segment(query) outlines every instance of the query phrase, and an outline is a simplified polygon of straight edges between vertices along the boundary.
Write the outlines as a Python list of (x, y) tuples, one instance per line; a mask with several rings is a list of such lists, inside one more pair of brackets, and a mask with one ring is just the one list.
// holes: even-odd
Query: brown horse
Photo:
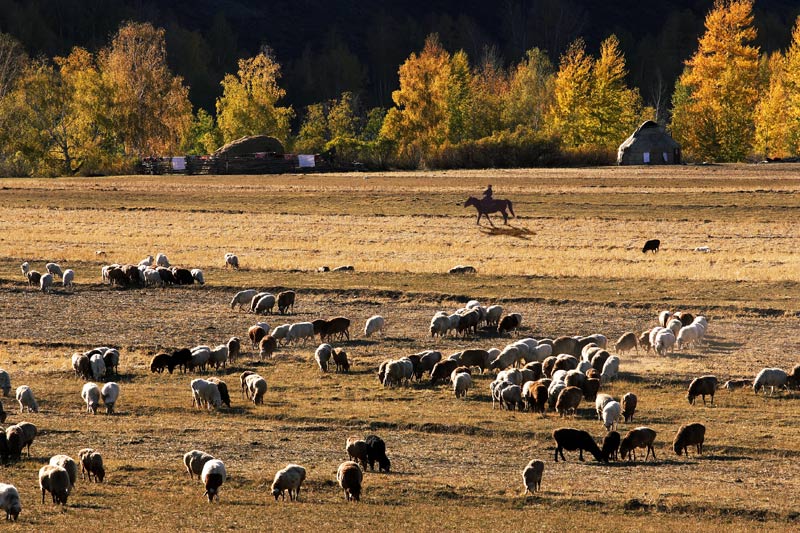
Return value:
[(513, 210), (512, 201), (504, 199), (480, 199), (471, 196), (464, 202), (464, 207), (474, 206), (478, 212), (476, 224), (480, 224), (480, 218), (484, 215), (492, 226), (495, 226), (489, 217), (489, 213), (493, 213), (500, 212), (504, 219), (504, 224), (508, 225), (508, 214), (506, 210), (510, 211), (512, 217), (516, 216)]

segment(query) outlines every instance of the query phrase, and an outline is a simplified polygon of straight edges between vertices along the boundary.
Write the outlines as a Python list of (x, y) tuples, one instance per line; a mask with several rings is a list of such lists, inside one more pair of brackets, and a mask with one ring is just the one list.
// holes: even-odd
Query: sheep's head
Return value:
[(16, 498), (11, 502), (7, 506), (7, 514), (6, 518), (7, 520), (11, 519), (15, 521), (17, 520), (19, 515), (21, 511), (21, 504), (18, 498)]
[(391, 462), (387, 457), (383, 457), (378, 460), (379, 466), (379, 471), (391, 472), (390, 471)]
[(99, 482), (103, 482), (104, 477), (105, 475), (105, 471), (103, 465), (99, 465), (94, 468), (94, 473)]
[(277, 501), (279, 496), (282, 496), (285, 501), (285, 496), (281, 490), (275, 486), (273, 484), (272, 493), (273, 497), (274, 495), (275, 501)]
[(690, 405), (693, 405), (696, 397), (697, 396), (690, 393), (687, 393), (687, 399)]

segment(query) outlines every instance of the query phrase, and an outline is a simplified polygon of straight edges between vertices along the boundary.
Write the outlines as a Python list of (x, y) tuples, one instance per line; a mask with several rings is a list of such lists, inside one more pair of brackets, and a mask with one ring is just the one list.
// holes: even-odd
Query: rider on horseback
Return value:
[(492, 195), (493, 193), (491, 184), (489, 184), (486, 189), (483, 193), (483, 199), (484, 201), (492, 199)]

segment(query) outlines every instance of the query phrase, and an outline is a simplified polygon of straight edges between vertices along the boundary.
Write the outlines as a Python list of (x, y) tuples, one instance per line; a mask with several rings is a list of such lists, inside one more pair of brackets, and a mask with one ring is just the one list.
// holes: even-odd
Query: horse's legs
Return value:
[(500, 211), (502, 212), (503, 217), (505, 226), (506, 225), (508, 225), (508, 215), (504, 209)]
[(490, 218), (488, 213), (484, 213), (484, 215), (489, 222), (492, 227), (494, 227), (494, 225)]
[(479, 225), (482, 214), (479, 210), (478, 212), (478, 216), (477, 217), (476, 224)]

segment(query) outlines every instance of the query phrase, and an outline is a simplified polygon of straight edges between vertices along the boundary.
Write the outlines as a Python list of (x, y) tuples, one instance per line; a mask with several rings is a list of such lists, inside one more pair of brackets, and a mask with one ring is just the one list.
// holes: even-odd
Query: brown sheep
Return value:
[(627, 457), (629, 461), (636, 460), (635, 448), (647, 448), (647, 453), (645, 459), (646, 461), (651, 452), (655, 461), (656, 457), (653, 445), (656, 436), (656, 432), (650, 428), (646, 427), (638, 427), (628, 432), (622, 440), (620, 444), (619, 453), (623, 460)]
[(543, 375), (543, 370), (541, 362), (536, 361), (528, 363), (524, 366), (524, 369), (532, 371), (533, 375), (533, 381), (539, 380)]
[(673, 318), (678, 318), (680, 321), (682, 326), (687, 326), (692, 324), (695, 318), (691, 313), (685, 312), (678, 312), (673, 315)]
[(680, 427), (673, 442), (673, 451), (679, 456), (683, 454), (688, 457), (688, 446), (696, 446), (698, 454), (702, 454), (702, 450), (704, 442), (704, 437), (706, 428), (703, 424), (697, 423), (692, 423)]
[(362, 465), (363, 469), (367, 469), (368, 452), (369, 448), (366, 442), (362, 439), (358, 437), (349, 437), (346, 442), (346, 449), (349, 459)]
[(277, 297), (277, 302), (279, 313), (282, 315), (289, 313), (290, 308), (292, 313), (296, 295), (295, 291), (287, 290), (279, 293)]
[(350, 341), (349, 332), (349, 328), (352, 322), (348, 318), (340, 316), (327, 320), (325, 324), (321, 326), (320, 333), (321, 342), (325, 340), (325, 339), (332, 340), (334, 336), (338, 336), (339, 339), (345, 338)]
[(733, 379), (725, 382), (721, 387), (730, 391), (740, 388), (748, 388), (752, 386), (752, 380), (748, 379)]
[(559, 370), (573, 370), (577, 368), (579, 363), (577, 357), (567, 354), (558, 354), (556, 358), (551, 374)]
[(497, 330), (498, 334), (501, 334), (505, 332), (511, 332), (517, 329), (521, 326), (522, 320), (521, 314), (517, 313), (513, 313), (505, 316), (500, 320)]
[(593, 401), (595, 400), (600, 387), (600, 379), (596, 378), (587, 378), (582, 386), (584, 397), (587, 401)]
[(567, 387), (560, 392), (556, 402), (556, 410), (561, 417), (565, 417), (568, 413), (574, 416), (583, 396), (583, 392), (581, 388), (577, 387)]
[(548, 387), (541, 383), (537, 383), (533, 388), (532, 394), (533, 398), (533, 411), (540, 414), (544, 415), (546, 410), (546, 406), (548, 401)]
[(638, 341), (639, 347), (640, 345), (646, 354), (651, 351), (651, 346), (649, 338), (650, 330), (646, 330), (640, 334)]
[(489, 367), (490, 359), (490, 355), (487, 350), (477, 349), (468, 349), (463, 351), (460, 360), (461, 365), (469, 367), (476, 366), (480, 368), (482, 372)]
[(587, 379), (597, 379), (599, 380), (601, 376), (601, 371), (599, 371), (593, 368), (590, 368), (586, 373)]
[[(164, 353), (159, 353), (151, 359), (150, 367), (151, 373), (161, 373), (168, 367), (171, 360), (171, 355)], [(90, 372), (92, 368), (89, 366)], [(88, 363), (88, 357), (87, 360)]]
[(78, 454), (81, 467), (82, 478), (85, 479), (87, 474), (91, 483), (93, 476), (96, 483), (97, 482), (102, 483), (105, 475), (102, 456), (94, 450), (90, 448), (80, 449)]
[(638, 400), (636, 395), (629, 392), (624, 395), (622, 399), (622, 413), (624, 417), (624, 422), (632, 422), (633, 418), (637, 405)]
[(548, 356), (542, 363), (542, 369), (543, 375), (547, 377), (551, 377), (554, 371), (554, 367), (556, 362), (556, 356)]
[(228, 361), (232, 363), (239, 357), (241, 349), (241, 340), (237, 337), (232, 337), (227, 341), (228, 353)]
[(259, 352), (260, 358), (262, 361), (265, 355), (272, 358), (275, 351), (277, 351), (277, 341), (272, 335), (268, 335), (261, 339), (259, 346)]
[(702, 396), (704, 405), (706, 405), (705, 395), (711, 395), (711, 405), (714, 406), (714, 397), (718, 382), (716, 377), (712, 375), (707, 375), (695, 379), (690, 383), (687, 395), (687, 399), (692, 406), (697, 396)]
[(605, 350), (601, 350), (596, 352), (591, 361), (592, 368), (598, 371), (598, 372), (602, 372), (604, 365), (606, 361), (610, 356), (609, 352)]
[(350, 364), (348, 360), (347, 354), (343, 348), (337, 348), (333, 350), (332, 356), (336, 367), (336, 372), (348, 373), (350, 368)]
[(261, 340), (266, 336), (267, 336), (268, 332), (264, 330), (261, 326), (255, 325), (248, 328), (248, 336), (254, 349), (259, 346)]
[(603, 439), (601, 449), (603, 455), (607, 461), (612, 460), (618, 460), (618, 452), (621, 440), (620, 434), (616, 431), (609, 431)]
[(435, 385), (439, 380), (445, 381), (449, 380), (453, 370), (454, 370), (459, 366), (458, 362), (450, 359), (446, 359), (435, 364), (431, 372), (431, 385)]
[(557, 355), (562, 354), (568, 354), (579, 358), (580, 354), (579, 341), (573, 337), (563, 336), (553, 340), (553, 349), (552, 353)]
[(626, 332), (621, 336), (615, 344), (615, 351), (620, 354), (635, 349), (638, 355), (638, 341), (635, 332)]
[(82, 354), (78, 359), (76, 363), (76, 372), (78, 376), (87, 381), (93, 379), (93, 373), (90, 360), (87, 356)]
[(41, 275), (38, 271), (30, 271), (26, 274), (29, 286), (37, 287), (40, 285)]
[(247, 370), (249, 371), (244, 371), (240, 374), (241, 390), (243, 397), (246, 393), (248, 398), (250, 397), (248, 388), (246, 382), (246, 378), (250, 375), (256, 374), (255, 372)]
[[(787, 384), (787, 388), (792, 389), (796, 389), (800, 388), (800, 364), (794, 366), (788, 376)], [(749, 381), (748, 379), (744, 381)]]
[(357, 463), (350, 461), (341, 463), (337, 471), (337, 480), (340, 486), (344, 490), (345, 496), (347, 501), (359, 501), (362, 488), (363, 472)]

